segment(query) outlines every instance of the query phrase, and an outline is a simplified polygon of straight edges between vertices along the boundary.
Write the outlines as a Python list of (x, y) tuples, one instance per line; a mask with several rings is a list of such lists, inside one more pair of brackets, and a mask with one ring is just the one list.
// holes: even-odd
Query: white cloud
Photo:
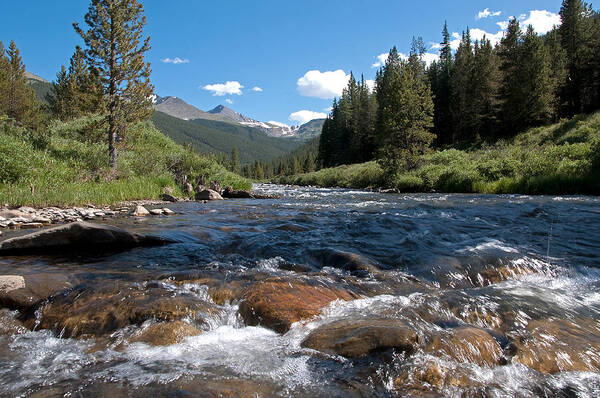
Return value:
[(430, 66), (434, 61), (438, 61), (439, 60), (439, 56), (438, 54), (430, 53), (427, 53), (423, 54), (423, 61), (427, 64), (425, 65)]
[(164, 63), (179, 64), (185, 64), (190, 62), (189, 59), (182, 59), (178, 57), (174, 57), (176, 58), (165, 58), (160, 60)]
[(365, 82), (367, 86), (371, 92), (375, 89), (375, 80), (366, 80)]
[(228, 99), (225, 100), (225, 102), (227, 102), (229, 104), (233, 104), (233, 100), (232, 100), (228, 98)]
[(304, 96), (325, 99), (332, 99), (341, 96), (343, 89), (346, 87), (349, 77), (343, 70), (339, 69), (340, 70), (322, 72), (315, 70), (308, 71), (304, 76), (298, 79), (297, 84), (297, 88), (300, 94)]
[(552, 30), (554, 26), (558, 26), (562, 23), (559, 15), (545, 10), (533, 10), (529, 12), (529, 16), (525, 15), (521, 16), (520, 19), (523, 26), (523, 30), (525, 31), (528, 25), (532, 25), (535, 31), (539, 34), (544, 34)]
[(503, 12), (499, 11), (490, 11), (489, 8), (487, 8), (482, 11), (481, 11), (477, 14), (476, 19), (481, 19), (485, 18), (499, 16)]
[(254, 87), (250, 90), (257, 92), (263, 92), (263, 89), (257, 86)]
[(470, 30), (471, 38), (473, 41), (477, 40), (481, 42), (484, 38), (489, 39), (493, 46), (500, 42), (504, 34), (503, 30), (498, 31), (497, 33), (493, 33), (487, 32), (481, 29), (474, 28)]
[(329, 113), (334, 109), (331, 107), (326, 107), (328, 108), (324, 108), (323, 111)]
[(269, 121), (268, 124), (270, 124), (281, 127), (288, 127), (289, 129), (289, 125), (287, 125), (287, 124), (275, 121)]
[(243, 94), (241, 89), (245, 87), (236, 81), (228, 81), (224, 84), (212, 84), (201, 87), (205, 90), (213, 92), (213, 96), (237, 95), (241, 95)]
[(384, 65), (388, 58), (389, 54), (390, 53), (382, 53), (376, 57), (377, 61), (374, 63), (372, 65), (373, 68), (378, 68)]
[(317, 119), (322, 119), (327, 117), (327, 114), (323, 113), (306, 110), (301, 110), (290, 114), (289, 118), (290, 120), (299, 124), (304, 124), (312, 120)]

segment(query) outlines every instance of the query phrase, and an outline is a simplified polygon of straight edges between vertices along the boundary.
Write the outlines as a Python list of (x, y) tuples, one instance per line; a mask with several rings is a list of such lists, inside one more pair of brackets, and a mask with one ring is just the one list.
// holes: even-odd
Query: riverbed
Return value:
[[(358, 396), (500, 396), (522, 397), (555, 396), (600, 397), (600, 197), (575, 196), (384, 194), (355, 190), (255, 185), (256, 192), (281, 195), (281, 199), (175, 203), (167, 206), (178, 214), (161, 217), (111, 219), (106, 222), (134, 232), (161, 236), (177, 242), (171, 245), (118, 252), (68, 252), (45, 256), (0, 257), (0, 275), (23, 275), (35, 278), (54, 278), (66, 288), (28, 310), (4, 309), (0, 318), (0, 396), (70, 396), (244, 396), (335, 397)], [(282, 319), (247, 304), (267, 292), (275, 301), (284, 292), (317, 292), (330, 298), (321, 308), (306, 310), (302, 316)], [(356, 333), (357, 325), (385, 325), (376, 331), (361, 326), (361, 339), (375, 342), (362, 353), (349, 338), (323, 349), (323, 339), (312, 345), (305, 343), (336, 322)], [(146, 332), (160, 325), (175, 322), (181, 327), (172, 341)], [(384, 330), (401, 330), (410, 330), (410, 343), (390, 343)]]

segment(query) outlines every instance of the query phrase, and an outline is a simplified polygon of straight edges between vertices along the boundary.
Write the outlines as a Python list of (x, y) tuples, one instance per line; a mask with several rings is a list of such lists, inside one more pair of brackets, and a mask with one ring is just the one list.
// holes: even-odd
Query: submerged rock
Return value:
[(209, 189), (205, 189), (205, 190), (198, 192), (195, 197), (196, 200), (223, 200), (223, 197), (217, 192), (213, 190)]
[(199, 335), (202, 331), (190, 324), (182, 321), (176, 321), (172, 322), (165, 322), (153, 324), (145, 328), (130, 340), (132, 342), (141, 342), (155, 346), (164, 346), (176, 344), (180, 342), (187, 337)]
[(527, 333), (515, 338), (511, 348), (514, 354), (513, 361), (526, 365), (540, 372), (552, 374), (560, 372), (577, 371), (599, 372), (600, 368), (600, 325), (597, 321), (589, 319), (577, 319), (573, 321), (561, 319), (532, 320), (527, 327)]
[(25, 311), (37, 304), (73, 286), (73, 281), (67, 275), (42, 273), (22, 276), (18, 275), (6, 275), (0, 276), (0, 306), (18, 310)]
[(5, 240), (0, 243), (0, 255), (17, 255), (39, 253), (49, 253), (67, 249), (79, 251), (95, 248), (101, 248), (111, 250), (119, 250), (142, 246), (154, 246), (174, 243), (174, 241), (159, 237), (135, 234), (114, 226), (84, 222), (80, 221), (40, 231), (30, 234)]
[(377, 273), (379, 269), (374, 261), (360, 254), (332, 249), (324, 249), (322, 250), (313, 251), (313, 255), (320, 263), (321, 267), (331, 267), (341, 269), (348, 272), (354, 273), (358, 272)]
[(307, 279), (297, 278), (280, 277), (267, 279), (251, 286), (244, 292), (239, 311), (247, 325), (262, 325), (281, 333), (287, 332), (293, 323), (319, 314), (321, 310), (335, 300), (343, 300), (347, 301), (356, 299), (361, 297), (352, 291), (335, 285), (325, 280), (320, 280), (316, 278)]
[(382, 319), (344, 319), (332, 322), (319, 327), (310, 333), (302, 343), (302, 347), (309, 348), (331, 354), (336, 354), (352, 358), (364, 356), (374, 351), (393, 348), (406, 352), (412, 352), (419, 345), (419, 338), (416, 331), (400, 320), (380, 318)]
[(440, 354), (461, 363), (472, 363), (481, 366), (493, 367), (500, 364), (502, 357), (502, 349), (496, 340), (486, 330), (465, 326), (441, 332), (432, 336), (431, 340), (425, 348), (425, 351), (436, 354)]
[(49, 329), (65, 337), (96, 336), (103, 336), (129, 325), (139, 325), (148, 320), (171, 322), (187, 318), (202, 323), (205, 316), (217, 310), (215, 306), (192, 295), (174, 295), (170, 292), (159, 288), (139, 288), (118, 283), (87, 289), (82, 288), (56, 297), (37, 314), (27, 314), (25, 325), (31, 328)]

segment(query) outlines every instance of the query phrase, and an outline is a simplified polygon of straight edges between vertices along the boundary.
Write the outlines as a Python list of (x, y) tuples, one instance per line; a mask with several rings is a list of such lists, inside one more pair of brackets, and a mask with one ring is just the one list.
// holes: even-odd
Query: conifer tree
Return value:
[(502, 72), (502, 81), (500, 86), (499, 95), (501, 103), (501, 118), (503, 126), (503, 134), (508, 135), (515, 134), (522, 128), (526, 110), (522, 106), (522, 98), (525, 96), (522, 70), (520, 63), (522, 61), (521, 52), (522, 33), (518, 20), (514, 17), (509, 23), (506, 33), (500, 43), (498, 50), (498, 54), (500, 61), (500, 69)]
[(87, 47), (85, 51), (86, 57), (92, 69), (101, 80), (107, 108), (109, 158), (111, 168), (117, 169), (117, 142), (122, 139), (126, 129), (131, 124), (149, 117), (153, 111), (151, 98), (153, 90), (150, 80), (150, 64), (145, 62), (144, 55), (150, 48), (149, 38), (143, 38), (143, 27), (146, 23), (142, 4), (135, 0), (92, 0), (88, 12), (85, 16), (85, 21), (89, 28), (86, 32), (75, 23), (72, 25), (83, 39)]
[(452, 51), (450, 41), (450, 36), (446, 22), (443, 28), (439, 62), (434, 63), (430, 69), (430, 77), (434, 99), (434, 130), (437, 137), (438, 144), (449, 144), (452, 140), (452, 115), (450, 106), (451, 102), (451, 82), (453, 63)]
[(230, 170), (236, 174), (240, 174), (241, 172), (241, 166), (239, 156), (239, 152), (237, 147), (234, 147), (232, 150), (230, 164)]
[(472, 138), (474, 122), (473, 103), (473, 83), (472, 78), (473, 74), (474, 60), (473, 44), (470, 35), (470, 31), (467, 29), (466, 33), (463, 33), (461, 41), (455, 55), (455, 59), (451, 77), (451, 101), (452, 123), (453, 129), (451, 143), (454, 144), (459, 141)]

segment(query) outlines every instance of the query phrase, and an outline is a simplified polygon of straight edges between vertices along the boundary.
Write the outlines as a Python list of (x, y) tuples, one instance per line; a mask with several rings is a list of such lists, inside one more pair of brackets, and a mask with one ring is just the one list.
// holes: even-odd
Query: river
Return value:
[[(64, 253), (60, 255), (0, 258), (0, 274), (47, 275), (67, 277), (72, 289), (54, 300), (69, 311), (87, 299), (99, 318), (105, 310), (106, 289), (113, 289), (112, 305), (117, 306), (123, 291), (129, 289), (141, 301), (182, 299), (176, 307), (187, 306), (181, 319), (198, 330), (170, 345), (153, 345), (134, 337), (157, 322), (156, 316), (131, 318), (130, 324), (93, 337), (77, 335), (82, 330), (44, 318), (63, 319), (40, 308), (30, 315), (3, 309), (0, 322), (17, 325), (0, 334), (0, 396), (69, 396), (288, 396), (292, 397), (401, 396), (488, 396), (493, 397), (600, 396), (600, 197), (495, 195), (383, 194), (364, 191), (256, 185), (258, 192), (282, 195), (282, 199), (176, 203), (169, 206), (177, 215), (136, 220), (127, 218), (106, 221), (132, 231), (172, 238), (178, 243), (117, 253)], [(334, 300), (315, 314), (278, 331), (240, 315), (240, 302), (252, 285), (265, 280), (291, 281), (352, 290), (352, 299)], [(416, 332), (417, 341), (412, 349), (383, 348), (355, 357), (307, 348), (302, 342), (322, 326), (349, 319), (402, 322)], [(368, 264), (364, 267), (340, 267), (339, 253), (353, 253)], [(215, 283), (221, 289), (219, 298), (214, 293)], [(21, 327), (20, 320), (35, 331)]]

